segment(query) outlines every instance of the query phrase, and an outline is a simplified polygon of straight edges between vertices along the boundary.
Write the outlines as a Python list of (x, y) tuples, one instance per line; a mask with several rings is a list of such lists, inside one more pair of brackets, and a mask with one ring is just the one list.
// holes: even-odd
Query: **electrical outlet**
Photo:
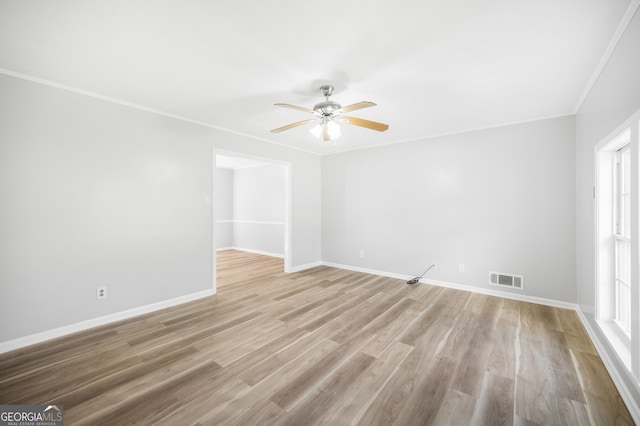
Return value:
[(97, 300), (103, 299), (107, 298), (107, 288), (106, 286), (104, 287), (98, 287), (96, 290), (96, 296)]
[(364, 251), (362, 250), (361, 249), (359, 253), (360, 257), (360, 258), (364, 258), (365, 257), (364, 255)]
[(465, 265), (463, 264), (459, 264), (459, 272), (465, 272)]

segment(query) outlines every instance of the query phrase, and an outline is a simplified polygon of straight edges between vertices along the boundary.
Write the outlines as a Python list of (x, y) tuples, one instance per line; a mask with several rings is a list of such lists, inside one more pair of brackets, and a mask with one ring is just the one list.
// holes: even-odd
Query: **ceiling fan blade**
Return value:
[(349, 124), (366, 128), (382, 132), (386, 131), (389, 127), (389, 125), (381, 123), (363, 119), (351, 117), (340, 117), (340, 121), (346, 124)]
[(336, 112), (341, 113), (345, 113), (357, 110), (374, 106), (376, 106), (376, 104), (372, 102), (365, 101), (350, 105), (341, 108)]
[(273, 105), (297, 110), (308, 113), (317, 115), (317, 114), (314, 110), (289, 104), (283, 103), (277, 103)]
[(327, 124), (324, 124), (323, 127), (323, 140), (325, 141), (329, 141), (330, 139), (330, 137)]
[(315, 119), (306, 119), (308, 120), (299, 121), (270, 131), (273, 133), (278, 133), (286, 130), (304, 125), (310, 122), (315, 121)]

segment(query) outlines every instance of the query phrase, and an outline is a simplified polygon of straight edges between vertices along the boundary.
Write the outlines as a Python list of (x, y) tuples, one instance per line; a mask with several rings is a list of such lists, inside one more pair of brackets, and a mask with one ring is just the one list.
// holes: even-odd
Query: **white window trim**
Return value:
[[(638, 384), (640, 384), (640, 289), (638, 284), (640, 273), (639, 239), (640, 235), (640, 214), (639, 201), (640, 197), (639, 152), (640, 112), (639, 110), (606, 138), (595, 146), (595, 186), (594, 190), (595, 204), (595, 273), (596, 321), (620, 360), (632, 374)], [(612, 231), (615, 225), (613, 194), (613, 160), (616, 151), (627, 143), (631, 144), (631, 171), (630, 194), (631, 217), (630, 221), (631, 255), (630, 279), (631, 289), (631, 324), (628, 336), (615, 321), (615, 304), (612, 278), (614, 274), (614, 248)]]

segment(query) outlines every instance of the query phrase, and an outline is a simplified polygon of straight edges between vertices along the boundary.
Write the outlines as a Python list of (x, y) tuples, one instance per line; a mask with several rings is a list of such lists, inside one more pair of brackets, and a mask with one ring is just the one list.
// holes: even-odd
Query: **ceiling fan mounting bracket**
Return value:
[(314, 106), (313, 110), (317, 113), (323, 117), (327, 118), (331, 118), (335, 116), (339, 115), (338, 109), (340, 111), (341, 107), (339, 103), (329, 100), (329, 97), (332, 95), (334, 88), (332, 85), (324, 85), (320, 87), (320, 90), (325, 97), (325, 101), (319, 103)]
[(324, 85), (320, 87), (320, 90), (325, 98), (327, 98), (331, 96), (334, 90), (334, 87), (331, 85)]

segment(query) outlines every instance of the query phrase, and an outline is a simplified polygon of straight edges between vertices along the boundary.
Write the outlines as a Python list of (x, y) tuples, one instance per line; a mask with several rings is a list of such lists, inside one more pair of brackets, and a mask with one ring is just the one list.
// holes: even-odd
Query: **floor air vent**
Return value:
[(495, 272), (489, 272), (489, 280), (490, 284), (499, 286), (504, 287), (508, 287), (523, 290), (523, 284), (524, 280), (522, 275), (517, 275), (507, 274)]

